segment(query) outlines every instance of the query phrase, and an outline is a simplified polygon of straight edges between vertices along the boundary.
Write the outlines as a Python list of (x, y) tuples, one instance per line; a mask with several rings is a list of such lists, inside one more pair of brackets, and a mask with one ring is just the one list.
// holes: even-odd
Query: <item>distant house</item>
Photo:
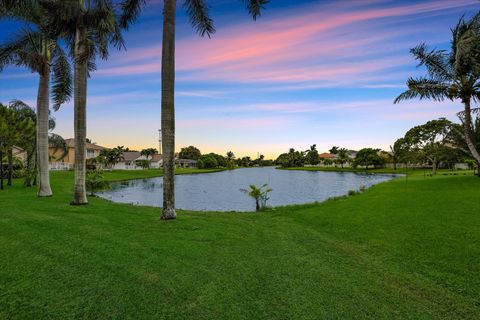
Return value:
[(320, 155), (319, 153), (319, 158), (324, 159), (332, 159), (332, 160), (336, 158), (337, 158), (337, 156), (333, 154), (329, 153), (321, 153)]
[[(140, 152), (134, 151), (126, 151), (128, 152), (123, 152), (123, 160), (116, 164), (115, 163), (114, 169), (125, 170), (131, 170), (138, 169), (136, 163), (137, 160), (141, 160), (142, 156), (141, 156)], [(144, 156), (143, 159), (145, 159)]]
[(197, 167), (197, 162), (196, 160), (188, 159), (176, 159), (175, 162), (176, 167), (181, 168), (193, 168)]
[[(50, 163), (49, 165), (51, 170), (65, 170), (70, 169), (73, 165), (75, 161), (75, 139), (65, 139), (67, 150), (65, 150), (51, 146), (49, 148), (49, 153)], [(97, 157), (100, 155), (100, 151), (107, 148), (100, 146), (96, 144), (86, 142), (86, 159), (89, 159)]]
[(131, 170), (144, 169), (136, 163), (141, 160), (150, 160), (150, 168), (161, 168), (163, 164), (163, 156), (159, 154), (156, 154), (151, 157), (147, 157), (136, 151), (129, 151), (123, 153), (124, 160), (118, 163), (114, 167), (114, 169), (123, 170)]
[(13, 157), (16, 158), (21, 159), (19, 160), (23, 162), (21, 163), (26, 163), (27, 159), (27, 151), (22, 148), (21, 148), (17, 146), (13, 146), (12, 151)]
[(350, 159), (355, 159), (358, 152), (359, 151), (353, 150), (349, 150), (348, 149), (347, 154)]
[(150, 160), (150, 167), (153, 168), (161, 168), (163, 165), (163, 156), (160, 154), (155, 154)]

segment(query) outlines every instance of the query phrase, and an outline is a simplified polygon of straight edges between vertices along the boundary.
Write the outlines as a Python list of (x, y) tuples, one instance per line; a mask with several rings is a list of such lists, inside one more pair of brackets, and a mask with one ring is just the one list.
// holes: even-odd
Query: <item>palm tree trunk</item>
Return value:
[(49, 153), (48, 155), (49, 147), (48, 140), (49, 118), (49, 95), (50, 69), (50, 65), (47, 63), (40, 75), (39, 86), (38, 90), (37, 103), (36, 137), (36, 141), (38, 173), (38, 182), (39, 180), (37, 196), (44, 197), (52, 196), (52, 193), (50, 185), (49, 172)]
[(175, 145), (175, 123), (174, 100), (175, 68), (175, 22), (176, 0), (164, 0), (164, 7), (163, 31), (162, 54), (162, 103), (161, 107), (162, 145), (164, 160), (163, 195), (163, 210), (161, 218), (162, 220), (176, 219), (175, 204), (174, 183), (175, 165), (174, 167)]
[[(32, 151), (27, 154), (27, 167), (28, 173), (24, 183), (26, 187), (31, 187), (35, 184), (35, 180), (36, 174), (31, 174), (36, 172), (36, 150), (35, 146), (30, 150)], [(35, 144), (36, 146), (36, 141)]]
[(84, 27), (77, 27), (75, 37), (74, 55), (76, 59), (74, 69), (74, 126), (75, 158), (74, 169), (75, 173), (74, 194), (72, 205), (83, 205), (88, 203), (85, 183), (86, 171), (86, 104), (87, 82), (87, 62), (80, 58), (85, 50), (86, 31)]
[(472, 138), (473, 136), (472, 131), (472, 127), (471, 108), (470, 104), (471, 102), (469, 97), (468, 99), (464, 99), (463, 102), (465, 107), (464, 122), (464, 133), (466, 142), (469, 149), (472, 155), (476, 161), (480, 163), (480, 155), (476, 148), (475, 144)]
[(7, 154), (8, 160), (8, 177), (7, 186), (12, 186), (13, 172), (13, 148), (9, 148), (11, 149), (8, 152), (8, 156)]

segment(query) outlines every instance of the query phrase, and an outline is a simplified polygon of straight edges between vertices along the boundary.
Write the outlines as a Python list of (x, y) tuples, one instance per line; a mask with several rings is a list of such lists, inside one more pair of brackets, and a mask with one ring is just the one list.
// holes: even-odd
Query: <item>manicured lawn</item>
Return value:
[[(343, 172), (373, 173), (381, 173), (404, 174), (423, 175), (427, 175), (431, 174), (431, 169), (427, 168), (423, 169), (413, 168), (397, 168), (396, 170), (392, 168), (384, 168), (374, 169), (372, 168), (367, 170), (363, 168), (343, 167), (345, 168), (331, 166), (329, 167), (306, 166), (304, 167), (282, 168), (277, 168), (284, 170), (293, 170), (316, 171)], [(442, 169), (444, 170), (439, 170), (439, 174), (446, 175), (469, 173), (473, 174), (473, 170), (450, 170)]]
[[(71, 199), (72, 176), (70, 172), (52, 173), (53, 198), (36, 199), (34, 190), (22, 188), (18, 180), (13, 188), (0, 193), (0, 319), (84, 318), (177, 319), (243, 319), (408, 318), (479, 319), (480, 312), (480, 179), (470, 175), (440, 175), (424, 178), (423, 172), (376, 186), (359, 195), (320, 204), (282, 208), (262, 213), (243, 214), (180, 212), (177, 221), (165, 222), (159, 221), (160, 209), (111, 203), (91, 197), (89, 206), (72, 207), (68, 204)], [(151, 171), (107, 172), (108, 179), (115, 180), (159, 173)]]

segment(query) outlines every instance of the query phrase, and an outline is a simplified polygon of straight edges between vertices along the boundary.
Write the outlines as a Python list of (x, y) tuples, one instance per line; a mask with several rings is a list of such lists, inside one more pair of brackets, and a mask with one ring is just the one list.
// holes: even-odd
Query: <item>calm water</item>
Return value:
[[(395, 178), (395, 175), (373, 174), (359, 174), (342, 172), (301, 171), (279, 170), (272, 167), (240, 169), (212, 173), (175, 176), (176, 205), (179, 209), (203, 211), (255, 211), (255, 201), (239, 189), (247, 189), (250, 184), (260, 186), (266, 183), (273, 189), (267, 204), (271, 206), (280, 206), (294, 204), (302, 204), (325, 200), (331, 197), (346, 195), (349, 190), (358, 190), (363, 186), (368, 187)], [(162, 198), (163, 178), (155, 178), (113, 183), (110, 190), (97, 194), (101, 197), (116, 202), (162, 207)]]

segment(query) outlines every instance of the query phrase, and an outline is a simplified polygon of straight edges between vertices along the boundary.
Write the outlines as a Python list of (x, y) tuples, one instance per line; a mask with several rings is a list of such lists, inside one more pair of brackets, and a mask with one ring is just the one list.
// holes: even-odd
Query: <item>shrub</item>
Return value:
[(88, 189), (93, 197), (94, 193), (94, 192), (106, 189), (110, 186), (109, 182), (105, 181), (103, 176), (103, 172), (100, 170), (92, 170), (94, 171), (89, 171), (87, 172), (86, 181), (86, 185), (87, 191)]
[(202, 155), (198, 160), (197, 165), (199, 169), (212, 169), (217, 167), (218, 165), (218, 163), (215, 157), (211, 154), (206, 154), (208, 155)]

